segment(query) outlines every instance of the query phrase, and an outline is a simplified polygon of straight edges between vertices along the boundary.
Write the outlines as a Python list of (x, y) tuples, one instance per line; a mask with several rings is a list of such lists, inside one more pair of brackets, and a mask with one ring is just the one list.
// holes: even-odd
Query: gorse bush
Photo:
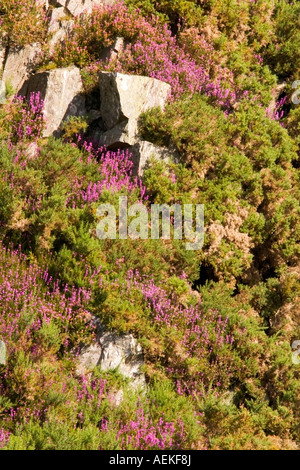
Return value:
[(42, 42), (46, 38), (48, 22), (45, 9), (42, 1), (30, 0), (0, 0), (0, 34), (8, 46), (22, 46), (36, 42)]

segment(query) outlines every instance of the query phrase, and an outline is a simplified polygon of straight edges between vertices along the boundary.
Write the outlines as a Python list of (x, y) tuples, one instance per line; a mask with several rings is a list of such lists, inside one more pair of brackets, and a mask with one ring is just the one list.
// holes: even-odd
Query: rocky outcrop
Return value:
[(52, 70), (50, 71), (39, 73), (31, 77), (23, 90), (27, 97), (33, 92), (40, 92), (41, 96), (44, 101), (44, 116), (45, 120), (44, 137), (47, 137), (53, 134), (60, 135), (59, 127), (62, 122), (71, 116), (83, 116), (86, 114), (85, 103), (85, 98), (83, 92), (83, 86), (79, 69), (74, 66), (70, 67)]
[[(60, 42), (63, 42), (66, 37), (72, 29), (74, 24), (72, 17), (78, 16), (82, 14), (90, 14), (93, 8), (102, 4), (111, 5), (116, 2), (114, 0), (50, 0), (50, 4), (53, 8), (48, 10), (49, 6), (44, 2), (45, 6), (48, 11), (48, 14), (50, 18), (50, 24), (48, 32), (52, 36), (49, 43), (51, 49)], [(111, 51), (110, 47), (109, 53)]]
[(64, 7), (60, 7), (52, 10), (51, 9), (49, 21), (51, 21), (50, 22), (48, 30), (49, 33), (54, 33), (58, 31), (61, 28), (63, 19), (66, 19), (67, 15), (67, 11)]
[(111, 370), (118, 369), (119, 372), (126, 377), (130, 378), (135, 385), (144, 385), (144, 377), (141, 368), (144, 363), (142, 349), (134, 337), (130, 334), (119, 336), (116, 333), (107, 331), (98, 340), (102, 350), (100, 361), (101, 370)]
[(41, 45), (38, 43), (34, 43), (36, 44), (29, 45), (22, 48), (11, 48), (8, 53), (5, 63), (3, 75), (3, 81), (10, 81), (12, 85), (16, 92), (20, 91), (25, 81), (26, 81), (37, 65), (40, 58), (41, 52)]
[(98, 322), (98, 330), (97, 341), (92, 345), (83, 349), (79, 356), (77, 370), (77, 374), (84, 374), (98, 366), (105, 371), (117, 369), (120, 374), (130, 379), (131, 387), (145, 387), (145, 378), (142, 369), (144, 362), (142, 349), (135, 338), (131, 334), (123, 335), (118, 335), (117, 333), (105, 330)]
[(151, 158), (164, 161), (167, 163), (173, 161), (177, 161), (178, 157), (175, 151), (165, 147), (160, 147), (153, 144), (147, 141), (140, 141), (130, 148), (129, 146), (129, 150), (132, 154), (132, 158), (134, 165), (135, 173), (142, 177), (143, 172)]
[(138, 120), (141, 114), (147, 110), (154, 107), (164, 107), (170, 92), (170, 85), (153, 78), (108, 72), (101, 72), (99, 79), (101, 106), (101, 115), (107, 131), (103, 134), (101, 143), (109, 147), (113, 145), (126, 144), (129, 146), (135, 145), (138, 141)]
[(117, 59), (119, 54), (121, 53), (125, 46), (125, 42), (123, 37), (117, 37), (112, 46), (103, 49), (101, 53), (99, 55), (99, 59), (102, 61), (106, 61), (108, 62), (112, 60)]
[(2, 71), (5, 59), (6, 51), (6, 46), (4, 42), (0, 39), (0, 71)]

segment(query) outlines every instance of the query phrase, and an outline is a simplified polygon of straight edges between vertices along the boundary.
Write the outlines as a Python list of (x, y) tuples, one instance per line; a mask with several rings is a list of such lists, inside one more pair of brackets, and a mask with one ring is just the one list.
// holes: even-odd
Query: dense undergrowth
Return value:
[[(125, 150), (108, 151), (85, 140), (89, 124), (74, 120), (64, 126), (62, 139), (43, 138), (43, 103), (38, 94), (32, 94), (29, 103), (13, 95), (0, 108), (0, 337), (8, 347), (8, 364), (0, 366), (0, 449), (294, 449), (299, 447), (300, 417), (300, 366), (291, 362), (291, 342), (300, 338), (299, 317), (300, 272), (299, 257), (299, 151), (300, 107), (291, 102), (292, 82), (300, 77), (300, 55), (299, 3), (269, 0), (149, 1), (129, 0), (112, 7), (97, 7), (90, 17), (76, 17), (73, 29), (63, 44), (51, 50), (46, 40), (40, 69), (76, 64), (81, 70), (87, 93), (92, 93), (97, 85), (97, 72), (104, 69), (149, 76), (171, 83), (172, 91), (166, 110), (152, 109), (142, 116), (139, 133), (143, 139), (165, 147), (171, 145), (179, 156), (179, 164), (152, 161), (141, 178), (133, 177), (131, 155)], [(205, 243), (201, 251), (186, 251), (184, 240), (100, 240), (96, 237), (97, 209), (100, 203), (118, 204), (119, 196), (128, 196), (128, 203), (161, 204), (186, 203), (205, 204)], [(147, 390), (133, 390), (117, 371), (106, 373), (96, 368), (91, 376), (76, 373), (76, 358), (81, 346), (93, 342), (95, 334), (94, 318), (120, 333), (133, 333), (144, 349)], [(0, 32), (7, 45), (45, 40), (47, 19), (43, 8), (31, 0), (0, 1)], [(118, 36), (125, 39), (123, 52), (109, 61), (101, 59), (103, 49), (111, 45)], [(284, 79), (286, 94), (270, 107), (273, 90)], [(115, 397), (123, 388), (124, 398), (118, 405)], [(26, 18), (20, 10), (35, 5)]]

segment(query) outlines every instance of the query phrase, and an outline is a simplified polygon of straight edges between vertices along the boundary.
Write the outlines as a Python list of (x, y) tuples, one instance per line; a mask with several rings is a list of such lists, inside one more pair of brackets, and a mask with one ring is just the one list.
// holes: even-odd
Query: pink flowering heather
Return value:
[(11, 251), (0, 244), (0, 254), (1, 258), (0, 269), (0, 337), (7, 345), (9, 352), (17, 347), (29, 350), (34, 354), (39, 354), (42, 339), (40, 331), (51, 324), (55, 325), (60, 343), (66, 348), (77, 343), (76, 335), (72, 336), (72, 329), (77, 330), (80, 338), (81, 330), (86, 325), (92, 325), (86, 306), (90, 298), (90, 292), (81, 288), (77, 289), (65, 285), (62, 293), (58, 282), (53, 280), (47, 269), (43, 269), (33, 264), (26, 266), (26, 258), (19, 249)]

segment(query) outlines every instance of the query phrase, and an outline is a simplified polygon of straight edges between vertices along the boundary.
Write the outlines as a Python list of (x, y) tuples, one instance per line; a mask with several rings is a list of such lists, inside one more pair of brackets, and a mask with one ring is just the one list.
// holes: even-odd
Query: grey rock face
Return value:
[(89, 371), (93, 370), (99, 363), (101, 355), (102, 349), (99, 343), (98, 342), (82, 350), (78, 358), (78, 363), (76, 371), (79, 374), (84, 374)]
[(87, 13), (91, 12), (93, 7), (102, 3), (102, 1), (100, 0), (68, 0), (66, 6), (67, 8), (73, 16), (76, 16), (82, 14), (83, 12)]
[(102, 349), (100, 364), (101, 368), (106, 371), (118, 368), (119, 372), (125, 376), (130, 378), (136, 384), (142, 385), (144, 381), (140, 368), (144, 363), (142, 349), (135, 339), (131, 334), (120, 336), (112, 332), (105, 332), (99, 339), (99, 343)]
[(36, 0), (37, 4), (38, 4), (43, 7), (45, 7), (46, 10), (48, 10), (49, 6), (49, 1), (47, 0)]
[(85, 373), (97, 366), (99, 366), (105, 371), (117, 369), (124, 376), (130, 379), (130, 382), (133, 387), (145, 387), (145, 378), (141, 368), (144, 364), (142, 348), (131, 334), (123, 335), (118, 335), (117, 333), (105, 330), (100, 328), (96, 343), (86, 348), (80, 353), (78, 361), (77, 373)]
[(59, 136), (59, 130), (60, 124), (70, 116), (83, 116), (86, 114), (85, 105), (85, 98), (83, 94), (83, 87), (79, 69), (74, 66), (65, 68), (57, 69), (51, 71), (39, 73), (31, 77), (27, 83), (26, 92), (28, 98), (31, 92), (40, 92), (41, 96), (44, 101), (44, 115), (45, 121), (44, 138), (54, 134)]
[(127, 148), (131, 151), (134, 164), (134, 174), (142, 175), (144, 168), (151, 157), (168, 161), (174, 159), (174, 155), (169, 149), (156, 146), (149, 142), (139, 140), (138, 132), (138, 122), (142, 113), (151, 108), (156, 107), (160, 107), (163, 109), (166, 104), (169, 94), (171, 88), (169, 84), (163, 82), (152, 78), (146, 77), (107, 72), (101, 72), (99, 78), (101, 109), (100, 108), (101, 115), (106, 131), (101, 133), (98, 138), (100, 145), (106, 145), (110, 150), (118, 147)]
[(6, 81), (10, 80), (13, 87), (17, 92), (21, 89), (24, 83), (28, 78), (31, 72), (33, 71), (37, 64), (41, 53), (41, 45), (38, 43), (34, 43), (36, 44), (28, 45), (21, 49), (13, 48), (9, 51), (5, 65), (3, 75), (3, 80)]
[(61, 7), (65, 7), (67, 3), (68, 0), (49, 0), (49, 4), (54, 7), (56, 8)]
[(101, 115), (107, 130), (102, 137), (102, 144), (109, 146), (123, 143), (129, 146), (135, 145), (138, 141), (138, 120), (141, 114), (148, 109), (159, 106), (163, 108), (165, 106), (170, 90), (170, 85), (152, 78), (146, 77), (107, 72), (101, 72), (99, 79), (101, 102)]

